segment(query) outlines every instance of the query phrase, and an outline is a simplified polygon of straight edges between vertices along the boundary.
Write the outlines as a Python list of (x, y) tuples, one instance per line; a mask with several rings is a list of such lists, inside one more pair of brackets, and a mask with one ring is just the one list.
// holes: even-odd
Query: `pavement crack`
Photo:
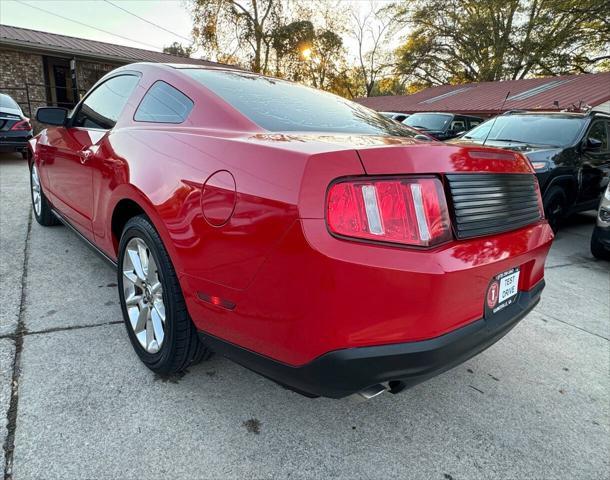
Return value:
[(575, 265), (574, 263), (564, 263), (566, 264), (562, 264), (550, 266), (545, 266), (545, 270), (548, 270), (557, 268), (561, 268), (563, 267)]
[(478, 388), (471, 385), (469, 385), (467, 386), (474, 390), (482, 394), (484, 394), (484, 392)]
[(29, 259), (30, 249), (30, 241), (32, 225), (32, 210), (30, 207), (29, 212), (26, 237), (24, 248), (24, 253), (23, 268), (20, 282), (21, 292), (17, 326), (14, 336), (15, 349), (15, 353), (13, 361), (10, 399), (7, 414), (7, 435), (3, 446), (5, 459), (4, 476), (4, 480), (12, 480), (13, 476), (12, 472), (13, 468), (14, 450), (15, 435), (17, 426), (17, 418), (19, 394), (19, 385), (21, 370), (21, 356), (23, 348), (23, 343), (24, 335), (26, 330), (25, 323), (26, 288)]
[(542, 316), (547, 318), (561, 323), (570, 326), (583, 332), (597, 337), (603, 339), (610, 342), (610, 338), (606, 337), (602, 335), (588, 330), (560, 319), (549, 314), (545, 313), (546, 314), (539, 314)]
[(555, 265), (549, 266), (545, 266), (545, 270), (560, 268), (571, 266), (576, 266), (583, 265), (587, 268), (591, 267), (595, 269), (601, 269), (604, 267), (598, 267), (599, 262), (593, 259), (581, 258), (577, 262), (573, 262)]
[(32, 331), (25, 332), (24, 335), (30, 336), (31, 335), (37, 335), (57, 332), (91, 328), (120, 324), (125, 323), (121, 320), (116, 321), (111, 321), (102, 323), (82, 325), (78, 325), (61, 327), (55, 327), (47, 329)]

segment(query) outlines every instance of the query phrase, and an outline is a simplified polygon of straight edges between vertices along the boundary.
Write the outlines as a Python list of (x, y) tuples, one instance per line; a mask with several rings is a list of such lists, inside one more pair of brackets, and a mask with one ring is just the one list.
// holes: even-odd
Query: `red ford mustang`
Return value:
[(458, 147), (430, 141), (417, 132), (342, 98), (284, 81), (235, 70), (173, 65), (134, 64), (115, 70), (100, 80), (71, 113), (59, 108), (39, 108), (36, 120), (51, 125), (30, 142), (31, 191), (35, 219), (44, 226), (63, 221), (117, 267), (119, 298), (129, 337), (139, 357), (151, 369), (162, 374), (177, 372), (216, 351), (302, 394), (338, 398), (357, 392), (369, 397), (387, 390), (395, 392), (448, 369), (484, 350), (504, 335), (537, 303), (544, 285), (543, 266), (553, 235), (543, 216), (537, 183), (527, 159), (517, 153), (481, 147)]

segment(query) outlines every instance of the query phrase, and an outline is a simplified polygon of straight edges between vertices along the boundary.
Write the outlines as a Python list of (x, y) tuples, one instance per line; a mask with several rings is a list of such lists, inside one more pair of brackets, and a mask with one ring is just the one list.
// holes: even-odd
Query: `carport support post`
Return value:
[(76, 60), (74, 56), (70, 61), (70, 67), (72, 86), (74, 105), (76, 105), (79, 101), (78, 88), (77, 83)]

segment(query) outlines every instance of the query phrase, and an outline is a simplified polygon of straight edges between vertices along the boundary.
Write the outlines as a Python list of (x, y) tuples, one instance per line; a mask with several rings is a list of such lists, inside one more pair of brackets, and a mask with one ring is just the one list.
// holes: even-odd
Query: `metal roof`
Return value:
[(187, 58), (164, 53), (102, 42), (19, 27), (4, 25), (0, 25), (0, 46), (6, 47), (23, 48), (49, 54), (74, 56), (102, 60), (112, 63), (129, 63), (141, 61), (160, 63), (174, 63), (213, 66), (229, 66), (214, 62), (192, 58)]
[(411, 95), (370, 97), (355, 99), (359, 103), (379, 111), (391, 111), (408, 113), (432, 111), (492, 115), (505, 111), (518, 109), (529, 110), (560, 110), (581, 103), (594, 107), (610, 100), (610, 71), (605, 73), (572, 75), (493, 82), (486, 82), (456, 85), (446, 85), (429, 88)]

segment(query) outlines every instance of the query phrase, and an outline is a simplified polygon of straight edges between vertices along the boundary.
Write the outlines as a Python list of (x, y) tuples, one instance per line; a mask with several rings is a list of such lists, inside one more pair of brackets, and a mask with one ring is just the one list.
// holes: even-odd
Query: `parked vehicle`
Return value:
[(456, 137), (462, 133), (468, 131), (476, 126), (480, 125), (484, 120), (478, 117), (445, 113), (426, 112), (424, 113), (415, 113), (411, 115), (403, 122), (404, 124), (417, 129), (439, 140), (448, 140)]
[(405, 119), (409, 117), (409, 114), (397, 112), (378, 112), (380, 113), (384, 116), (396, 121), (400, 123), (404, 122)]
[(473, 144), (483, 144), (521, 152), (532, 162), (542, 191), (545, 214), (554, 231), (558, 230), (563, 220), (572, 213), (597, 208), (600, 197), (608, 181), (610, 173), (610, 115), (599, 112), (581, 113), (535, 112), (510, 112), (486, 122), (465, 135), (460, 139), (452, 142), (460, 145)]
[(159, 374), (178, 372), (216, 351), (305, 395), (339, 398), (359, 391), (368, 398), (389, 389), (392, 393), (453, 367), (495, 343), (536, 305), (544, 285), (544, 263), (553, 235), (542, 215), (539, 191), (530, 164), (520, 154), (481, 147), (461, 147), (416, 140), (416, 132), (373, 111), (339, 97), (285, 81), (234, 70), (135, 63), (115, 70), (101, 79), (70, 114), (62, 108), (39, 108), (36, 119), (51, 126), (31, 140), (31, 179), (34, 216), (41, 226), (63, 221), (117, 267), (119, 300), (131, 344), (145, 365)]
[(591, 240), (591, 252), (597, 259), (610, 260), (610, 183), (606, 188), (605, 192), (600, 201), (596, 223)]
[(27, 150), (27, 141), (33, 137), (33, 129), (28, 118), (24, 116), (22, 109), (14, 99), (6, 94), (0, 92), (0, 152), (21, 152), (25, 158)]

